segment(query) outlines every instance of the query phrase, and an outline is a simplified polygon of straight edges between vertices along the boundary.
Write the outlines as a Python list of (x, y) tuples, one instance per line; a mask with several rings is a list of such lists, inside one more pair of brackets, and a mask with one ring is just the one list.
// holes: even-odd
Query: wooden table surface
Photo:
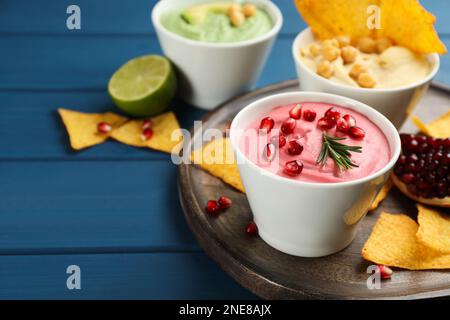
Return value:
[[(145, 0), (121, 1), (117, 0), (39, 1), (2, 0), (0, 6), (0, 298), (5, 299), (96, 299), (219, 299), (256, 298), (232, 280), (201, 251), (183, 218), (176, 190), (176, 168), (166, 154), (130, 147), (111, 141), (81, 152), (70, 150), (66, 133), (56, 112), (60, 106), (89, 112), (116, 111), (106, 91), (107, 82), (114, 70), (131, 58), (148, 53), (162, 53), (150, 21), (150, 13), (155, 1)], [(286, 20), (257, 87), (296, 77), (290, 49), (294, 36), (305, 27), (291, 1), (276, 0)], [(427, 0), (422, 3), (437, 16), (436, 27), (446, 45), (450, 48), (450, 10), (448, 0)], [(204, 111), (177, 101), (172, 105), (183, 127), (190, 128), (193, 121), (205, 115)], [(68, 30), (66, 26), (66, 8), (75, 3), (81, 8), (81, 30)], [(70, 264), (81, 267), (81, 290), (68, 290), (66, 269)], [(442, 57), (441, 68), (436, 80), (450, 85), (450, 57)]]

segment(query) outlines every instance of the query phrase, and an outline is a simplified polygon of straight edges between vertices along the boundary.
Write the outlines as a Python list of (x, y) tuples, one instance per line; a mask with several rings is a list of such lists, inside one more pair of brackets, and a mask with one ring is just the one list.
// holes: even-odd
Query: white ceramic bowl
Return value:
[(173, 63), (178, 71), (180, 86), (180, 96), (190, 104), (206, 109), (211, 109), (239, 93), (253, 89), (270, 52), (274, 41), (281, 28), (283, 19), (280, 11), (274, 3), (268, 0), (248, 0), (267, 12), (274, 22), (274, 26), (268, 33), (250, 40), (230, 43), (213, 43), (191, 40), (178, 35), (166, 29), (160, 22), (162, 15), (174, 10), (178, 10), (202, 3), (217, 2), (217, 0), (162, 0), (155, 5), (152, 14), (152, 21), (164, 53)]
[(300, 84), (300, 89), (306, 91), (317, 91), (331, 93), (345, 96), (365, 103), (376, 109), (386, 116), (399, 129), (420, 99), (428, 87), (432, 79), (438, 71), (440, 62), (438, 54), (431, 54), (427, 57), (432, 65), (432, 69), (428, 76), (419, 81), (406, 86), (388, 89), (380, 88), (371, 89), (347, 86), (333, 82), (318, 75), (305, 66), (299, 57), (300, 49), (306, 46), (315, 40), (309, 27), (300, 33), (293, 42), (292, 51)]
[[(397, 130), (389, 120), (376, 110), (358, 101), (344, 97), (330, 94), (314, 92), (294, 92), (278, 94), (264, 98), (250, 104), (240, 111), (233, 120), (230, 130), (230, 139), (237, 158), (239, 170), (260, 236), (266, 243), (283, 252), (301, 257), (318, 257), (334, 253), (346, 247), (354, 239), (358, 225), (365, 215), (370, 205), (387, 178), (400, 153), (400, 140)], [(383, 131), (389, 143), (391, 158), (387, 165), (377, 172), (361, 179), (336, 183), (310, 183), (286, 178), (260, 168), (246, 157), (239, 148), (239, 140), (244, 130), (253, 122), (266, 116), (274, 107), (302, 101), (313, 101), (331, 103), (346, 107), (365, 115)]]

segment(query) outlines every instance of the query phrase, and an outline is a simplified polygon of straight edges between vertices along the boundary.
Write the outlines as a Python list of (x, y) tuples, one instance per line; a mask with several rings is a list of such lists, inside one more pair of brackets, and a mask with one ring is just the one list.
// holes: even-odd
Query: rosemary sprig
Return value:
[(362, 146), (351, 146), (343, 144), (338, 142), (347, 139), (344, 137), (332, 137), (328, 135), (324, 132), (322, 142), (323, 142), (321, 151), (317, 159), (316, 163), (322, 166), (326, 165), (328, 157), (332, 158), (338, 167), (340, 172), (350, 169), (354, 167), (360, 167), (356, 164), (350, 159), (351, 153), (349, 152), (355, 152), (362, 153)]

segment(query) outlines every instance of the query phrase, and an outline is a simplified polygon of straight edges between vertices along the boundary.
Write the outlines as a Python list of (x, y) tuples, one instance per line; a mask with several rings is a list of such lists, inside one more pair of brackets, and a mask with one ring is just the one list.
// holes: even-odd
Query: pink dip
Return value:
[[(296, 126), (293, 132), (285, 137), (288, 142), (293, 138), (297, 138), (299, 143), (303, 145), (304, 149), (300, 155), (290, 155), (287, 151), (287, 144), (279, 149), (277, 148), (277, 155), (272, 162), (267, 161), (263, 156), (265, 148), (270, 138), (281, 134), (280, 128), (283, 122), (289, 118), (289, 112), (297, 103), (285, 106), (274, 107), (268, 115), (275, 121), (275, 125), (268, 136), (264, 134), (258, 134), (261, 121), (263, 117), (254, 121), (244, 132), (239, 143), (242, 151), (253, 163), (277, 175), (305, 182), (341, 182), (353, 180), (368, 176), (382, 169), (390, 161), (390, 150), (388, 142), (385, 136), (379, 128), (365, 116), (348, 108), (325, 103), (302, 102), (302, 113), (307, 109), (316, 111), (317, 115), (314, 121), (310, 122), (303, 119), (296, 120)], [(323, 117), (326, 111), (333, 106), (343, 115), (349, 114), (355, 118), (357, 126), (364, 129), (366, 135), (362, 140), (352, 139), (347, 133), (337, 132), (335, 127), (327, 131), (328, 135), (332, 136), (347, 137), (340, 142), (346, 145), (362, 146), (362, 153), (351, 152), (351, 160), (359, 166), (340, 173), (332, 158), (328, 158), (326, 166), (322, 167), (316, 163), (322, 147), (322, 138), (323, 130), (317, 126), (318, 120)], [(293, 160), (301, 160), (304, 166), (302, 172), (296, 176), (290, 176), (283, 172), (285, 163)]]

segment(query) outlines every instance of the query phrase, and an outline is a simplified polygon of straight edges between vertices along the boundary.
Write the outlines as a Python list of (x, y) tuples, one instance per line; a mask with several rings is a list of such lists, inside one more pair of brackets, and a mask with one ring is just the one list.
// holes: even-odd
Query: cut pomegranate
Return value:
[(276, 154), (276, 149), (275, 144), (271, 143), (268, 143), (265, 147), (263, 153), (264, 158), (268, 161), (271, 162), (274, 158)]
[(328, 118), (334, 121), (335, 122), (341, 118), (341, 113), (334, 107), (332, 107), (326, 111), (324, 115), (324, 117)]
[(365, 136), (365, 132), (362, 128), (354, 126), (350, 128), (349, 133), (350, 137), (360, 140), (364, 138)]
[(109, 123), (105, 122), (99, 122), (97, 126), (97, 129), (99, 133), (105, 134), (111, 132), (112, 128), (112, 127)]
[(217, 201), (213, 200), (209, 200), (207, 203), (206, 208), (206, 212), (212, 215), (215, 215), (219, 213), (220, 211), (220, 207)]
[(348, 114), (347, 114), (343, 116), (343, 119), (348, 123), (350, 127), (352, 127), (356, 126), (356, 121), (354, 117)]
[(245, 232), (250, 235), (257, 235), (258, 233), (258, 229), (256, 224), (254, 223), (256, 222), (250, 221), (246, 226)]
[(303, 168), (303, 164), (301, 161), (297, 160), (292, 160), (294, 161), (289, 161), (285, 163), (284, 170), (284, 172), (288, 175), (292, 176), (296, 176), (300, 174), (302, 172)]
[(229, 198), (225, 196), (221, 196), (217, 201), (220, 208), (222, 210), (228, 209), (232, 204), (232, 200)]
[(268, 134), (271, 131), (275, 124), (274, 120), (270, 117), (266, 117), (262, 119), (260, 125), (260, 130), (265, 130)]
[(306, 122), (307, 121), (311, 122), (315, 120), (316, 116), (316, 112), (312, 110), (311, 110), (307, 109), (309, 110), (304, 110), (303, 113), (303, 118)]
[(299, 120), (301, 117), (302, 111), (301, 106), (300, 104), (296, 104), (289, 112), (289, 116), (294, 119)]
[(153, 124), (152, 120), (148, 119), (147, 119), (143, 121), (142, 126), (142, 130), (145, 130), (152, 127), (153, 125)]
[(376, 273), (379, 273), (382, 280), (383, 279), (390, 279), (393, 273), (392, 269), (390, 267), (383, 265), (377, 265), (376, 268)]
[(151, 128), (147, 128), (143, 130), (141, 134), (141, 139), (144, 141), (146, 141), (152, 138), (153, 134), (153, 130)]
[(319, 119), (317, 125), (323, 130), (328, 130), (334, 128), (336, 124), (337, 123), (330, 118), (322, 117), (324, 118)]
[(283, 123), (281, 127), (281, 132), (286, 135), (291, 133), (293, 132), (296, 125), (296, 120), (292, 118), (290, 118), (283, 122)]
[(440, 139), (417, 135), (405, 134), (401, 134), (400, 137), (402, 144), (402, 154), (399, 158), (394, 168), (393, 180), (397, 187), (406, 195), (416, 201), (431, 205), (446, 207), (450, 207), (450, 160), (450, 138), (444, 139)]
[(351, 127), (348, 122), (348, 121), (343, 118), (339, 118), (336, 124), (336, 129), (341, 132), (345, 132), (344, 133), (348, 132)]
[(303, 150), (303, 146), (296, 140), (292, 140), (288, 142), (287, 150), (289, 154), (293, 155), (297, 155), (301, 154)]

